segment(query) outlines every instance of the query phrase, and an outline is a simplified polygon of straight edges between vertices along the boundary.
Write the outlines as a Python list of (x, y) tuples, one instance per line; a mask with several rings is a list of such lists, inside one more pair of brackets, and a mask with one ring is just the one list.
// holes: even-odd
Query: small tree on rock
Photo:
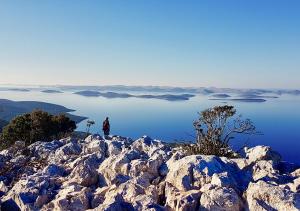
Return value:
[(196, 145), (189, 150), (194, 154), (201, 154), (223, 156), (233, 156), (232, 151), (229, 146), (229, 142), (238, 134), (246, 134), (250, 135), (254, 134), (258, 134), (255, 127), (250, 119), (242, 120), (240, 115), (233, 120), (232, 124), (229, 123), (230, 120), (236, 113), (235, 107), (226, 105), (224, 106), (218, 106), (205, 110), (199, 114), (199, 118), (194, 122), (194, 126), (196, 131)]

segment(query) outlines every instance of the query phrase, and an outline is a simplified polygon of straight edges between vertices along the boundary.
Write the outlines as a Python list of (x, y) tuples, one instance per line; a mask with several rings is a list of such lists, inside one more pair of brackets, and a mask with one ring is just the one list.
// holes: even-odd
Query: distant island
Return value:
[(66, 108), (66, 107), (54, 104), (42, 102), (34, 101), (13, 101), (5, 99), (0, 99), (0, 126), (1, 128), (6, 125), (9, 121), (18, 115), (19, 115), (30, 112), (36, 109), (40, 109), (54, 115), (63, 113), (77, 123), (78, 123), (86, 119), (86, 117), (79, 116), (71, 114), (68, 112), (73, 112), (74, 110)]
[[(231, 101), (244, 102), (248, 102), (250, 103), (255, 102), (259, 103), (266, 102), (266, 100), (261, 98), (235, 98), (231, 99), (226, 99), (226, 101)], [(223, 100), (224, 102), (224, 98), (217, 98), (213, 99), (209, 99), (212, 100)]]
[(279, 98), (279, 96), (262, 95), (259, 95), (251, 93), (246, 93), (239, 95), (239, 97), (251, 99), (260, 98), (264, 98), (262, 99), (268, 98), (272, 98), (276, 99), (274, 98)]
[(132, 98), (130, 97), (149, 99), (158, 99), (172, 101), (176, 101), (189, 100), (190, 98), (196, 96), (192, 94), (176, 94), (178, 95), (173, 94), (153, 95), (154, 94), (140, 95), (134, 95), (126, 93), (106, 92), (93, 91), (89, 90), (84, 90), (86, 91), (81, 91), (73, 93), (75, 94), (87, 97), (99, 97), (99, 96), (107, 98)]
[(215, 94), (210, 96), (215, 97), (209, 100), (222, 100), (226, 99), (226, 101), (230, 101), (247, 102), (265, 102), (267, 98), (268, 99), (274, 99), (279, 98), (279, 96), (273, 95), (265, 95), (259, 94), (256, 92), (251, 92), (247, 91), (247, 92), (242, 93), (232, 98), (233, 97), (227, 94)]
[(160, 86), (133, 86), (119, 85), (97, 86), (81, 86), (63, 85), (55, 86), (55, 88), (62, 90), (74, 91), (75, 90), (79, 91), (82, 90), (92, 90), (102, 92), (127, 92), (131, 91), (144, 92), (149, 92), (154, 93), (152, 92), (163, 93), (178, 93), (201, 94), (206, 95), (222, 93), (227, 94), (233, 94), (237, 95), (242, 94), (247, 94), (260, 95), (269, 94), (280, 95), (285, 94), (296, 95), (300, 95), (300, 90), (296, 89), (254, 89), (256, 88), (250, 89), (227, 88), (207, 87), (182, 87)]
[(63, 93), (63, 92), (58, 90), (54, 90), (48, 89), (50, 90), (43, 90), (40, 92), (47, 93)]
[(30, 90), (29, 89), (19, 88), (9, 88), (8, 91), (12, 91), (23, 92), (30, 92)]
[[(277, 98), (281, 95), (289, 94), (288, 95), (300, 96), (300, 89), (259, 89), (251, 88), (253, 89), (233, 88), (204, 87), (183, 87), (161, 86), (139, 86), (117, 85), (90, 86), (78, 85), (66, 85), (44, 86), (32, 86), (31, 88), (28, 86), (22, 88), (18, 85), (15, 87), (9, 87), (1, 86), (0, 91), (11, 91), (28, 92), (34, 90), (41, 91), (47, 93), (56, 93), (66, 91), (78, 92), (82, 92), (82, 90), (90, 90), (89, 92), (94, 92), (95, 96), (100, 96), (98, 92), (103, 94), (109, 92), (120, 94), (125, 93), (125, 96), (120, 95), (119, 97), (131, 97), (126, 95), (127, 92), (139, 92), (148, 93), (177, 94), (191, 94), (210, 95), (215, 94), (214, 98), (225, 98), (226, 95), (233, 95), (238, 96), (238, 95), (242, 98)], [(83, 95), (85, 96), (93, 96), (93, 93), (88, 94)], [(255, 97), (255, 95), (258, 96), (260, 97)]]
[(232, 97), (230, 95), (226, 94), (216, 94), (212, 95), (212, 97), (219, 98), (227, 98)]

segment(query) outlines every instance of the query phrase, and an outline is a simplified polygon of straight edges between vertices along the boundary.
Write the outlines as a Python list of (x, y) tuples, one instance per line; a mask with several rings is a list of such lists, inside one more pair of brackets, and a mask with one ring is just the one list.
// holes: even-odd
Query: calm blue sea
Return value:
[[(172, 102), (154, 99), (139, 99), (135, 98), (119, 99), (108, 99), (101, 97), (86, 97), (73, 94), (70, 92), (50, 94), (37, 91), (26, 92), (4, 91), (0, 91), (0, 98), (14, 100), (30, 100), (48, 102), (62, 105), (75, 110), (74, 114), (85, 116), (97, 122), (90, 130), (94, 133), (100, 133), (102, 121), (106, 116), (110, 117), (112, 134), (120, 135), (135, 138), (141, 137), (143, 135), (148, 135), (156, 139), (160, 139), (164, 141), (185, 140), (193, 140), (194, 132), (192, 123), (198, 116), (197, 112), (215, 105), (224, 105), (223, 101), (211, 101), (208, 96), (199, 95), (187, 101)], [(235, 106), (239, 114), (242, 114), (244, 118), (250, 118), (256, 126), (264, 135), (258, 136), (245, 136), (232, 141), (235, 148), (241, 147), (246, 143), (251, 146), (259, 144), (269, 145), (279, 152), (283, 155), (284, 160), (300, 164), (300, 96), (284, 95), (277, 99), (267, 99), (267, 102), (261, 103), (228, 102)], [(78, 125), (78, 130), (85, 131), (86, 127), (86, 120)]]

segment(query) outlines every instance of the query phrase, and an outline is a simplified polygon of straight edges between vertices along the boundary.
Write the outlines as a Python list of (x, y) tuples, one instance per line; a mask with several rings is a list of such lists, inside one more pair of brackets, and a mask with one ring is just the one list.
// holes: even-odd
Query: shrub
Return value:
[(242, 120), (240, 115), (231, 122), (230, 123), (230, 119), (235, 116), (236, 112), (233, 106), (224, 105), (226, 106), (217, 106), (203, 111), (199, 113), (199, 117), (194, 123), (194, 127), (196, 131), (196, 144), (184, 144), (183, 147), (185, 151), (189, 154), (198, 154), (213, 155), (229, 157), (235, 157), (236, 153), (231, 149), (229, 144), (230, 140), (234, 139), (237, 134), (249, 134), (247, 135), (259, 134), (250, 119)]
[(2, 128), (8, 124), (8, 122), (4, 120), (0, 119), (0, 134), (2, 132)]
[(27, 113), (16, 117), (6, 126), (3, 129), (1, 136), (0, 148), (6, 148), (12, 145), (17, 141), (24, 141), (26, 146), (31, 144), (37, 141), (50, 141), (53, 139), (57, 139), (62, 138), (74, 131), (76, 127), (75, 122), (71, 120), (63, 114), (55, 116), (48, 113), (40, 110), (36, 110), (31, 113)]

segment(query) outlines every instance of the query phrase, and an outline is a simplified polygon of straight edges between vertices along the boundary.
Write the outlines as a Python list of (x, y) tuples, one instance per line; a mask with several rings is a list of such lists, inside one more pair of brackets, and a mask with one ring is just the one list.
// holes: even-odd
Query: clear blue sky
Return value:
[(300, 0), (250, 0), (246, 1), (232, 0), (193, 0), (100, 0), (96, 1), (90, 0), (25, 0), (5, 0), (0, 2), (0, 83), (104, 85), (113, 84), (145, 85), (204, 86), (258, 88), (300, 88)]

